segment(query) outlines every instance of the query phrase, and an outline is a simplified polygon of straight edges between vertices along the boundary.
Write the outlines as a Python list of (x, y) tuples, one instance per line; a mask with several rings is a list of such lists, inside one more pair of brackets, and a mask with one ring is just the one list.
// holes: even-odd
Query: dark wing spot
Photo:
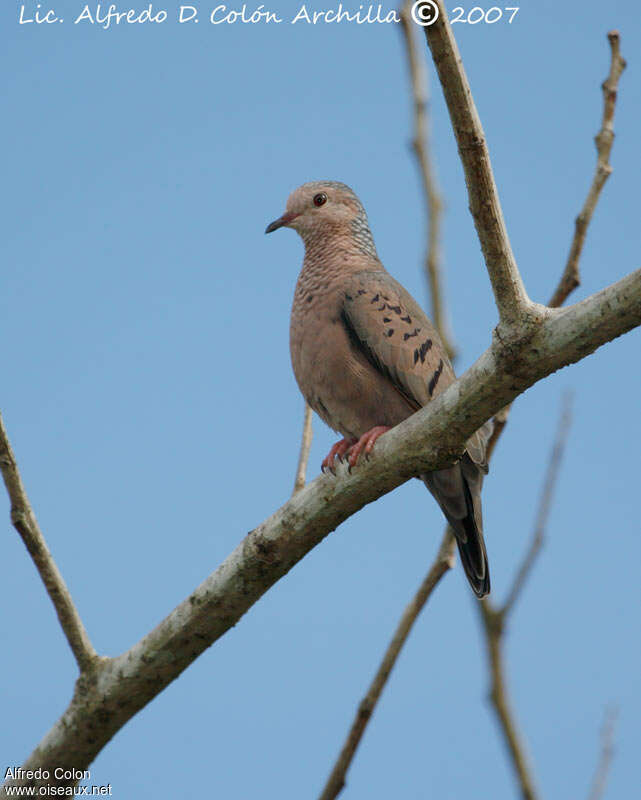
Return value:
[(411, 324), (411, 317), (408, 315), (404, 317), (401, 317), (401, 320), (409, 324)]
[(373, 299), (369, 302), (374, 303), (375, 303), (380, 301), (380, 297), (378, 293), (372, 298)]
[[(307, 296), (306, 301), (309, 303), (313, 301), (314, 297), (314, 295), (312, 294)], [(352, 298), (348, 296), (348, 300), (349, 298), (351, 300)]]
[(317, 398), (317, 406), (322, 415), (326, 416), (324, 417), (329, 417), (329, 414), (327, 409), (323, 403), (320, 398)]
[(410, 338), (415, 336), (420, 332), (420, 328), (416, 328), (410, 333), (405, 333), (403, 339), (404, 337), (404, 341), (406, 341)]
[(441, 359), (438, 367), (434, 373), (428, 385), (428, 389), (430, 396), (432, 396), (441, 374), (443, 369), (443, 360)]
[(390, 337), (394, 334), (394, 330), (395, 329), (391, 328), (387, 330), (386, 333), (387, 336)]
[(397, 305), (398, 306), (392, 306), (388, 304), (387, 307), (389, 310), (394, 311), (399, 316), (402, 312), (401, 307)]
[(383, 295), (381, 295), (384, 300), (388, 301), (390, 299), (387, 296)]
[(419, 350), (417, 349), (415, 349), (414, 354), (414, 363), (415, 365), (418, 361), (419, 357)]
[(381, 311), (385, 309), (385, 304), (384, 304), (379, 307), (378, 308), (377, 310)]
[(366, 291), (362, 289), (359, 289), (357, 292), (357, 293), (359, 296), (367, 293), (366, 292)]
[(353, 297), (350, 294), (346, 293), (345, 296), (347, 300), (352, 301), (353, 301)]
[(428, 338), (420, 347), (420, 353), (421, 363), (424, 363), (426, 355), (429, 350), (432, 346), (432, 340)]
[[(408, 403), (415, 411), (421, 406), (412, 395), (407, 393), (406, 389), (399, 383), (397, 378), (381, 360), (369, 345), (367, 341), (360, 338), (353, 326), (347, 312), (344, 309), (341, 313), (341, 320), (344, 325), (352, 346), (369, 360), (372, 365), (383, 375), (387, 378), (398, 392)], [(385, 335), (392, 335), (394, 330), (390, 328), (390, 332)]]
[(384, 323), (388, 323), (391, 322), (391, 318), (387, 317), (384, 317), (383, 320)]

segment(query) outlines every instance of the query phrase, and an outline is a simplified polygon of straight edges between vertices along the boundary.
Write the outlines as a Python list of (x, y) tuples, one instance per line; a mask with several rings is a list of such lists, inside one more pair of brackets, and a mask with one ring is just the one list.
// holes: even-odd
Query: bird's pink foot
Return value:
[(367, 458), (371, 452), (377, 439), (391, 428), (389, 426), (375, 426), (364, 434), (349, 448), (348, 456), (348, 460), (350, 471), (357, 463), (362, 451)]
[(356, 444), (357, 440), (345, 438), (334, 444), (322, 463), (321, 468), (323, 472), (327, 469), (334, 472), (334, 463), (337, 456), (340, 462), (343, 457), (352, 446)]

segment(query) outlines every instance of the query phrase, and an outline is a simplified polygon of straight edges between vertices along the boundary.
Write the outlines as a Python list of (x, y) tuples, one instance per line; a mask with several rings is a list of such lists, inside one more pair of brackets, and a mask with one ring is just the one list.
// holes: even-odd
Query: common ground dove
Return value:
[[(369, 454), (379, 436), (418, 410), (455, 380), (455, 374), (435, 328), (410, 294), (387, 272), (379, 260), (365, 210), (355, 193), (347, 185), (330, 180), (303, 184), (289, 196), (285, 213), (266, 228), (268, 234), (283, 226), (293, 228), (304, 240), (305, 256), (294, 294), (290, 331), (290, 345), (293, 368), (300, 389), (309, 404), (329, 426), (345, 437), (331, 449), (322, 466), (333, 470), (334, 459), (347, 456), (351, 467), (355, 466), (361, 453)], [(490, 592), (490, 576), (483, 534), (480, 496), (483, 474), (487, 471), (485, 448), (491, 428), (486, 424), (467, 443), (467, 450), (456, 465), (420, 476), (441, 507), (454, 532), (464, 569), (476, 596), (482, 597)]]

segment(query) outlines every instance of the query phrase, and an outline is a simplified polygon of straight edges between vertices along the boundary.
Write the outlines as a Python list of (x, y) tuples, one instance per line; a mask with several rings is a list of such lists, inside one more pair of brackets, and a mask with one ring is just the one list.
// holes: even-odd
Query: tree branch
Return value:
[(515, 603), (540, 550), (564, 451), (571, 419), (570, 400), (566, 398), (552, 449), (530, 546), (504, 603), (501, 607), (495, 607), (488, 598), (484, 598), (478, 605), (484, 631), (491, 682), (490, 696), (517, 778), (523, 800), (536, 800), (537, 796), (530, 766), (525, 751), (509, 702), (504, 665), (503, 650), (505, 622)]
[[(348, 474), (345, 466), (338, 466), (338, 477), (320, 476), (296, 494), (271, 517), (246, 536), (221, 566), (148, 635), (119, 657), (101, 660), (92, 674), (79, 679), (70, 706), (25, 763), (24, 769), (67, 767), (85, 768), (118, 730), (226, 631), (281, 577), (348, 516), (415, 475), (447, 466), (460, 456), (469, 437), (494, 414), (537, 381), (561, 367), (581, 359), (606, 342), (641, 324), (641, 269), (576, 305), (547, 312), (529, 338), (504, 344), (498, 337), (470, 369), (425, 407), (380, 438), (373, 458)], [(18, 779), (11, 784), (29, 782)]]
[[(493, 686), (498, 688), (492, 696), (522, 789), (524, 798), (535, 798), (535, 793), (526, 760), (507, 701), (501, 647), (501, 634), (505, 617), (513, 606), (542, 545), (544, 531), (571, 418), (569, 397), (565, 403), (553, 449), (531, 545), (502, 609), (497, 612), (487, 601), (483, 609)], [(424, 604), (417, 604), (415, 599), (402, 616), (392, 643), (386, 652), (375, 678), (360, 706), (345, 743), (326, 785), (320, 800), (328, 800), (337, 796), (345, 784), (345, 777), (362, 736), (404, 643)], [(438, 218), (441, 212), (441, 203), (432, 181), (427, 133), (425, 74), (417, 53), (408, 1), (400, 11), (401, 25), (405, 39), (415, 107), (415, 136), (413, 144), (422, 177), (431, 218), (433, 213), (430, 198), (435, 195), (435, 213)], [(448, 342), (444, 331), (438, 266), (433, 262), (432, 269), (428, 258), (426, 270), (431, 294), (433, 319), (443, 341)], [(489, 464), (496, 445), (505, 427), (512, 404), (501, 409), (494, 417), (494, 429), (487, 448), (487, 459)], [(572, 284), (565, 282), (566, 271), (549, 305), (561, 306), (578, 284), (578, 280)], [(393, 645), (402, 629), (404, 633), (401, 645), (395, 649)], [(578, 277), (579, 251), (574, 262), (575, 273)], [(439, 556), (424, 581), (428, 583)], [(610, 72), (611, 83), (616, 55), (613, 47), (613, 65)], [(430, 239), (427, 252), (435, 253)], [(496, 636), (488, 634), (489, 627), (498, 632)], [(597, 204), (598, 194), (592, 207)], [(411, 608), (416, 612), (408, 615)], [(612, 45), (612, 32), (609, 36)], [(450, 538), (451, 549), (454, 543)]]
[(524, 800), (536, 800), (537, 795), (531, 774), (531, 769), (511, 711), (507, 693), (504, 669), (503, 646), (504, 619), (501, 611), (494, 608), (485, 597), (477, 604), (483, 623), (491, 680), (490, 698), (499, 722), (499, 726), (510, 756)]
[(312, 408), (305, 402), (304, 418), (299, 457), (296, 473), (295, 481), (292, 494), (296, 493), (304, 487), (306, 482), (306, 472), (312, 440), (313, 433), (312, 426)]
[(617, 708), (611, 708), (606, 711), (601, 733), (601, 749), (600, 756), (595, 773), (588, 800), (601, 800), (604, 794), (609, 771), (614, 752), (614, 732), (617, 716)]
[(412, 600), (405, 609), (390, 643), (366, 694), (359, 705), (357, 712), (340, 754), (321, 794), (318, 800), (334, 800), (340, 793), (345, 784), (345, 777), (367, 725), (401, 651), (415, 622), (439, 581), (454, 566), (455, 560), (454, 550), (455, 542), (449, 526), (445, 532), (435, 559), (431, 567)]
[(556, 307), (562, 305), (570, 292), (580, 285), (579, 261), (585, 241), (587, 230), (604, 185), (612, 170), (609, 160), (614, 138), (613, 122), (619, 79), (627, 64), (620, 54), (620, 39), (618, 31), (612, 30), (607, 35), (611, 50), (611, 60), (609, 73), (602, 85), (603, 99), (602, 127), (595, 138), (597, 157), (595, 173), (583, 207), (575, 221), (575, 231), (565, 269), (558, 285), (549, 302), (549, 306)]
[[(93, 668), (80, 675), (69, 707), (25, 762), (24, 769), (86, 768), (114, 734), (228, 629), (281, 577), (347, 517), (414, 475), (445, 467), (461, 455), (466, 441), (484, 422), (530, 386), (561, 367), (581, 359), (605, 343), (641, 324), (641, 269), (572, 307), (556, 310), (546, 309), (529, 302), (509, 246), (483, 134), (443, 7), (439, 21), (426, 31), (449, 107), (465, 169), (471, 208), (488, 268), (501, 320), (492, 345), (461, 378), (424, 408), (379, 439), (374, 458), (349, 474), (341, 467), (337, 478), (322, 475), (299, 491), (278, 511), (249, 534), (220, 567), (141, 641), (115, 659), (94, 659)], [(73, 781), (62, 778), (49, 781), (17, 778), (5, 785), (71, 785)], [(35, 520), (30, 509), (25, 518), (30, 536)], [(6, 455), (2, 459), (3, 475), (12, 466)]]
[(567, 395), (565, 399), (549, 461), (533, 533), (528, 550), (523, 560), (505, 600), (500, 613), (504, 618), (508, 615), (514, 606), (527, 579), (543, 544), (545, 530), (551, 508), (553, 497), (564, 452), (572, 417), (572, 405), (571, 396)]
[(400, 12), (401, 27), (404, 37), (411, 83), (414, 109), (414, 133), (412, 145), (420, 175), (427, 209), (427, 227), (428, 231), (425, 264), (425, 272), (429, 288), (429, 294), (431, 305), (431, 318), (451, 361), (455, 358), (456, 352), (450, 336), (446, 319), (441, 274), (441, 251), (440, 244), (443, 207), (430, 156), (430, 137), (427, 110), (428, 105), (427, 76), (422, 54), (418, 50), (415, 29), (410, 13), (411, 0), (407, 0)]
[(424, 30), (440, 80), (450, 116), (465, 174), (470, 207), (490, 278), (500, 319), (499, 330), (504, 329), (504, 338), (510, 333), (522, 333), (522, 327), (529, 321), (535, 321), (541, 310), (529, 300), (515, 261), (507, 233), (484, 133), (474, 102), (455, 38), (452, 32), (442, 0), (438, 0), (439, 18)]
[(38, 571), (57, 614), (61, 626), (73, 653), (81, 673), (90, 669), (98, 658), (85, 629), (66, 585), (55, 563), (40, 529), (26, 493), (1, 415), (0, 416), (0, 469), (11, 504), (11, 522), (21, 537)]
[[(612, 31), (607, 34), (611, 49), (611, 61), (609, 73), (602, 85), (604, 104), (601, 130), (595, 138), (598, 154), (596, 172), (582, 211), (575, 221), (575, 232), (569, 256), (562, 276), (548, 303), (548, 307), (553, 308), (561, 307), (570, 295), (580, 284), (579, 262), (588, 227), (600, 196), (601, 190), (612, 169), (609, 163), (609, 158), (614, 138), (613, 123), (618, 81), (627, 62), (620, 56), (619, 35), (617, 31)], [(494, 417), (494, 429), (488, 447), (488, 459), (490, 458), (507, 423), (511, 408), (509, 404)]]

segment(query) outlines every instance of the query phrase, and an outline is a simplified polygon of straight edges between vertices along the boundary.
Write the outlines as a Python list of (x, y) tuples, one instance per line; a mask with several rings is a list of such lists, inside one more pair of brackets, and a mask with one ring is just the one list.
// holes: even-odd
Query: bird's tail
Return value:
[(480, 492), (482, 481), (482, 472), (466, 453), (461, 461), (451, 468), (421, 475), (422, 479), (439, 504), (455, 535), (462, 564), (469, 582), (477, 597), (481, 598), (490, 592), (490, 580), (489, 567), (483, 534)]

